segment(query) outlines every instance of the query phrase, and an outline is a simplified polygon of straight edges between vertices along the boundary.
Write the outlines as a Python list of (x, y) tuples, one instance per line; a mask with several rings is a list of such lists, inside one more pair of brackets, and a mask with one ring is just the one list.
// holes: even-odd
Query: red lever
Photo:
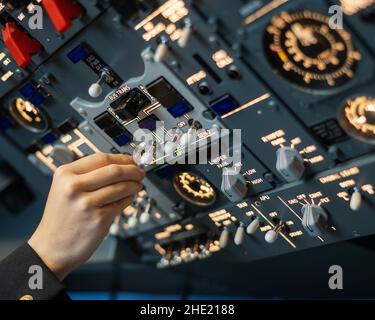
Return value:
[(84, 11), (85, 11), (83, 7), (74, 1), (72, 0), (43, 0), (42, 3), (43, 6), (51, 20), (55, 28), (59, 33), (63, 33), (69, 29), (72, 25), (72, 20), (73, 20), (83, 15)]
[(42, 49), (42, 45), (37, 41), (31, 37), (25, 32), (18, 27), (14, 22), (7, 22), (5, 26), (2, 31), (3, 39), (6, 46), (10, 52), (18, 66), (25, 68), (31, 61), (31, 57), (37, 53)]

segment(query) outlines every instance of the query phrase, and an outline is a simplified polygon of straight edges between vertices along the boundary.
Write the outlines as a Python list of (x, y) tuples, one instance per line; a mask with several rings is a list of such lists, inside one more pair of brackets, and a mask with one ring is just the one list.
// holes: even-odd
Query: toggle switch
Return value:
[(129, 229), (130, 229), (134, 228), (137, 224), (138, 223), (137, 216), (135, 213), (133, 216), (132, 214), (131, 218), (130, 216), (127, 222), (128, 224)]
[(236, 202), (240, 201), (247, 195), (248, 189), (247, 183), (244, 177), (236, 169), (232, 168), (223, 168), (222, 175), (222, 180), (221, 189), (227, 198), (232, 202)]
[(103, 91), (103, 90), (102, 86), (107, 79), (111, 77), (111, 74), (109, 69), (107, 68), (103, 68), (101, 72), (99, 80), (91, 85), (89, 88), (88, 92), (91, 98), (97, 98), (102, 95)]
[(17, 26), (14, 22), (7, 22), (2, 30), (3, 41), (14, 59), (18, 66), (22, 68), (26, 68), (30, 64), (32, 56), (40, 52), (43, 48), (41, 44), (30, 36), (24, 31)]
[(250, 234), (254, 234), (259, 227), (260, 225), (260, 220), (258, 217), (254, 219), (248, 226), (246, 230), (247, 233)]
[(234, 243), (237, 245), (241, 245), (243, 243), (245, 235), (245, 227), (243, 223), (241, 221), (240, 224), (236, 231), (234, 238)]
[(42, 4), (44, 8), (52, 22), (55, 28), (59, 33), (63, 33), (67, 31), (72, 25), (72, 21), (77, 18), (83, 15), (85, 11), (83, 7), (79, 4), (72, 0), (43, 0)]
[(158, 63), (162, 61), (163, 61), (169, 50), (169, 44), (168, 46), (169, 41), (167, 37), (165, 36), (161, 36), (160, 38), (160, 42), (155, 52), (154, 57), (154, 61)]
[(181, 146), (182, 146), (187, 149), (188, 149), (188, 146), (192, 145), (196, 140), (197, 137), (195, 133), (195, 129), (190, 128), (187, 133), (182, 134), (182, 135), (179, 142), (180, 142)]
[(150, 216), (151, 204), (151, 199), (148, 199), (147, 203), (145, 207), (145, 209), (141, 214), (139, 218), (139, 220), (141, 224), (145, 224), (149, 222), (151, 215)]
[(363, 200), (362, 197), (361, 191), (356, 187), (355, 187), (353, 192), (350, 198), (350, 206), (351, 210), (356, 211), (357, 211), (361, 208)]
[(269, 230), (265, 235), (265, 241), (270, 244), (271, 244), (275, 243), (278, 238), (279, 233), (283, 230), (284, 226), (285, 226), (283, 222), (278, 223), (273, 229)]
[(219, 243), (221, 248), (223, 249), (227, 247), (229, 239), (229, 231), (227, 227), (224, 227), (224, 228), (220, 236)]
[(192, 23), (189, 17), (184, 20), (184, 26), (182, 30), (181, 35), (178, 41), (178, 45), (182, 48), (185, 48), (187, 45), (193, 32)]

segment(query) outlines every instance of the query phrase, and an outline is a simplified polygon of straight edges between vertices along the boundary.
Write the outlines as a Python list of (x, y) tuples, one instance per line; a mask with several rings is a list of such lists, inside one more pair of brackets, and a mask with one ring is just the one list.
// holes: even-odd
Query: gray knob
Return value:
[(223, 168), (221, 190), (231, 202), (236, 202), (240, 201), (247, 195), (248, 189), (247, 183), (243, 176), (234, 169), (232, 168)]
[(307, 205), (301, 208), (301, 212), (303, 215), (302, 224), (307, 233), (311, 236), (315, 237), (319, 236), (323, 234), (327, 228), (328, 224), (328, 215), (324, 208), (316, 205)]
[(305, 171), (304, 159), (303, 158), (296, 149), (289, 147), (283, 147), (277, 150), (277, 158), (276, 167), (277, 171), (281, 174), (286, 181), (289, 182), (295, 181), (301, 179)]

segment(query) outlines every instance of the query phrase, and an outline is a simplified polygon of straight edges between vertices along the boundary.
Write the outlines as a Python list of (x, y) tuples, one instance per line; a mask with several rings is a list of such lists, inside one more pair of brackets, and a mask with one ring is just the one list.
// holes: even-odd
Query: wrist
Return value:
[(60, 282), (64, 280), (65, 278), (70, 272), (66, 265), (54, 257), (54, 252), (51, 252), (50, 246), (44, 241), (34, 234), (28, 241), (29, 246), (34, 250), (43, 262), (48, 269), (55, 275)]

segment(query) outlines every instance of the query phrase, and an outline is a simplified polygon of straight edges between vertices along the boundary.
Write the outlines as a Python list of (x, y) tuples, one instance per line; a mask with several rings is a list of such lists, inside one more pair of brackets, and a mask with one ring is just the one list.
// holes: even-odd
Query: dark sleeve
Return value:
[[(0, 300), (64, 300), (69, 299), (63, 286), (52, 272), (48, 268), (37, 254), (28, 244), (24, 244), (2, 261), (0, 263)], [(40, 277), (35, 277), (30, 281), (30, 278), (36, 275), (42, 274), (42, 279), (40, 282)], [(35, 268), (30, 270), (30, 266), (37, 266), (38, 271), (35, 271)], [(29, 280), (33, 286), (30, 289)], [(38, 288), (35, 288), (35, 283)], [(32, 271), (30, 274), (28, 270)]]

